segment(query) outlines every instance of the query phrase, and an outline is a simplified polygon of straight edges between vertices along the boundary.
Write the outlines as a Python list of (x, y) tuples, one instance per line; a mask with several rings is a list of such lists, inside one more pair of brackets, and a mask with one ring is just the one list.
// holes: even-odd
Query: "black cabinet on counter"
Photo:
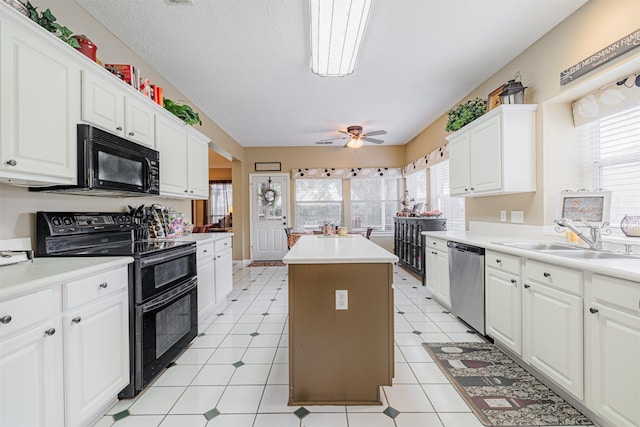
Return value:
[(440, 218), (410, 217), (394, 217), (394, 252), (399, 258), (399, 263), (413, 271), (421, 276), (423, 284), (425, 284), (425, 237), (421, 233), (424, 231), (442, 231), (446, 230), (446, 219)]

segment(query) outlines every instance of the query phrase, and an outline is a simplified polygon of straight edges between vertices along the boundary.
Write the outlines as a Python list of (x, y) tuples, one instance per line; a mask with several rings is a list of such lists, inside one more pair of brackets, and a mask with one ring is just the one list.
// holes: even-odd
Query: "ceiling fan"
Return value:
[(378, 130), (364, 133), (362, 126), (349, 126), (346, 131), (338, 130), (341, 133), (345, 135), (345, 136), (318, 141), (317, 144), (330, 144), (332, 140), (341, 139), (346, 139), (347, 141), (343, 148), (351, 148), (356, 149), (363, 146), (365, 141), (376, 144), (381, 144), (385, 142), (379, 139), (371, 138), (371, 136), (384, 135), (388, 133), (384, 130)]

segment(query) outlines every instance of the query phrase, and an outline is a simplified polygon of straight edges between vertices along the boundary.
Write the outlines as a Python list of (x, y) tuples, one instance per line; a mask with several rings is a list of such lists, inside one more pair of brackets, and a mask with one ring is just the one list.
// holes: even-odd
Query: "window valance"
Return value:
[(582, 97), (572, 103), (574, 125), (576, 127), (640, 106), (640, 72), (638, 72)]
[(425, 169), (442, 161), (447, 160), (449, 155), (448, 150), (448, 144), (443, 146), (438, 149), (433, 151), (426, 155), (417, 159), (411, 163), (407, 165), (402, 168), (402, 173), (404, 177), (418, 171)]
[(291, 175), (293, 179), (347, 179), (370, 178), (398, 178), (402, 177), (402, 173), (401, 168), (297, 168), (292, 170)]

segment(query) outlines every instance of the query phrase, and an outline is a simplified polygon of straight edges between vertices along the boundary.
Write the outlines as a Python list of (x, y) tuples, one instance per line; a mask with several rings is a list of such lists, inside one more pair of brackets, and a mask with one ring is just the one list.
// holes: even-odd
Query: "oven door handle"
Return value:
[(197, 278), (193, 278), (186, 284), (182, 285), (177, 288), (158, 298), (150, 301), (142, 306), (142, 312), (145, 313), (152, 311), (157, 308), (170, 303), (180, 298), (191, 291), (197, 287)]
[(164, 263), (173, 259), (182, 257), (186, 255), (195, 254), (196, 250), (195, 246), (189, 246), (189, 247), (172, 251), (168, 254), (160, 255), (150, 256), (141, 260), (141, 268), (148, 267), (146, 266)]

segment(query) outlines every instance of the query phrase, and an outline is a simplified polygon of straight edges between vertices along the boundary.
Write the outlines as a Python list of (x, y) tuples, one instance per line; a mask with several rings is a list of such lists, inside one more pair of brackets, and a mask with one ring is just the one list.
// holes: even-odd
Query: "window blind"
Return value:
[(463, 197), (450, 197), (449, 190), (449, 161), (448, 159), (429, 168), (430, 178), (430, 190), (431, 210), (440, 210), (444, 215), (447, 220), (447, 229), (465, 231), (465, 202)]
[(365, 229), (372, 226), (376, 230), (393, 230), (394, 224), (393, 217), (400, 209), (401, 179), (389, 178), (391, 179), (360, 179), (351, 181), (351, 229)]
[(590, 171), (591, 183), (594, 189), (600, 188), (612, 191), (610, 221), (613, 229), (618, 228), (621, 221), (625, 214), (634, 215), (640, 215), (640, 106), (596, 121), (584, 126), (583, 141), (589, 153), (587, 167)]
[(295, 208), (296, 214), (295, 221), (298, 228), (310, 230), (319, 230), (319, 227), (326, 223), (332, 223), (336, 225), (342, 224), (342, 208), (343, 202), (342, 179), (297, 179), (295, 182)]
[(406, 176), (406, 189), (411, 197), (415, 199), (415, 203), (427, 203), (427, 189), (426, 172), (426, 168), (419, 171)]

